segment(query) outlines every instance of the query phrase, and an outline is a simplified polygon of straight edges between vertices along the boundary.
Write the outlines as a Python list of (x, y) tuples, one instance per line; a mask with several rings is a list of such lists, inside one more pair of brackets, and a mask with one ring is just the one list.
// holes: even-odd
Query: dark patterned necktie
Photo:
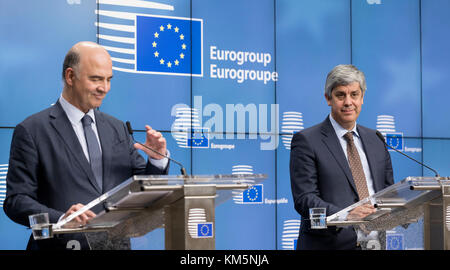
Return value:
[(88, 149), (90, 164), (99, 188), (102, 190), (102, 156), (98, 140), (91, 126), (91, 124), (93, 121), (90, 116), (86, 114), (82, 119), (82, 122)]
[(353, 136), (353, 132), (347, 132), (344, 136), (347, 142), (347, 154), (348, 160), (352, 174), (357, 190), (360, 201), (361, 200), (369, 196), (367, 184), (364, 172), (359, 154), (354, 143)]

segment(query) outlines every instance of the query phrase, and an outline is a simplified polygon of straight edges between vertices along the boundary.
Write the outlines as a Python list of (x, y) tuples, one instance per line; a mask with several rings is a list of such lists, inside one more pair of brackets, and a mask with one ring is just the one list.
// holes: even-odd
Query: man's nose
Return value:
[(107, 80), (103, 80), (99, 85), (97, 89), (99, 91), (104, 92), (108, 92), (110, 88), (110, 82)]
[(346, 95), (344, 100), (344, 104), (346, 105), (350, 105), (354, 102), (353, 101), (350, 95)]

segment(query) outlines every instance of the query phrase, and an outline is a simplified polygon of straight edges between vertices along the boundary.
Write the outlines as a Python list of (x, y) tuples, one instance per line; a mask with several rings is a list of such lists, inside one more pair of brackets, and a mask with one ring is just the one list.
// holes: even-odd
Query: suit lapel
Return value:
[(68, 149), (73, 155), (83, 170), (86, 174), (90, 182), (97, 191), (101, 192), (96, 183), (95, 177), (93, 173), (89, 163), (85, 156), (81, 146), (78, 139), (68, 118), (66, 114), (58, 101), (52, 108), (53, 108), (50, 113), (50, 123), (60, 138), (66, 145)]
[(366, 129), (361, 128), (358, 125), (357, 129), (360, 136), (365, 153), (368, 163), (370, 171), (372, 176), (373, 182), (374, 191), (376, 192), (380, 190), (380, 189), (376, 180), (378, 177), (377, 172), (378, 170), (374, 167), (376, 163), (374, 159), (376, 155), (376, 153), (374, 150), (375, 147), (370, 139), (369, 135)]
[(343, 150), (338, 138), (328, 117), (322, 124), (322, 132), (323, 136), (322, 140), (329, 150), (334, 158), (341, 168), (346, 176), (347, 180), (355, 193), (357, 194), (357, 190), (352, 176), (350, 168)]

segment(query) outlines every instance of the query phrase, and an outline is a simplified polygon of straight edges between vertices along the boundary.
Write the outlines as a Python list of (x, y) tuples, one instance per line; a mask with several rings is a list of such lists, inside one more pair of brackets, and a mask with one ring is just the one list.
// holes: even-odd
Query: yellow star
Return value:
[(184, 59), (184, 54), (182, 52), (180, 55), (181, 60), (182, 59)]
[(185, 50), (186, 49), (186, 45), (184, 44), (182, 44), (182, 49)]
[(153, 47), (156, 47), (157, 45), (158, 44), (154, 41), (152, 44)]
[(160, 59), (160, 64), (164, 65), (162, 64), (164, 64), (164, 59)]
[(159, 52), (157, 51), (154, 52), (155, 57), (159, 57)]
[(179, 30), (179, 28), (177, 27), (175, 27), (174, 30), (177, 34)]
[(180, 65), (179, 64), (179, 61), (177, 59), (174, 61), (176, 66)]
[(170, 62), (168, 62), (167, 65), (170, 69), (172, 65), (172, 63)]
[(167, 29), (171, 29), (172, 27), (173, 26), (169, 23), (168, 25), (167, 23)]
[(156, 31), (154, 34), (155, 39), (156, 38), (160, 37), (159, 36), (159, 35)]
[(161, 25), (160, 27), (160, 31), (164, 31), (164, 26)]
[(180, 36), (180, 40), (184, 40), (184, 35), (182, 33)]

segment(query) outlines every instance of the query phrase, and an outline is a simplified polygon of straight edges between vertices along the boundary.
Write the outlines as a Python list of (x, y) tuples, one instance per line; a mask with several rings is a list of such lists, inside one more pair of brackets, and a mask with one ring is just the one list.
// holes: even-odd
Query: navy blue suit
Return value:
[[(54, 106), (31, 116), (15, 127), (12, 139), (7, 180), (7, 195), (4, 205), (5, 213), (14, 221), (25, 226), (29, 226), (28, 215), (45, 212), (49, 214), (50, 223), (55, 223), (73, 205), (79, 203), (86, 204), (134, 175), (143, 174), (167, 174), (168, 168), (161, 170), (146, 161), (133, 146), (132, 140), (123, 122), (95, 109), (95, 117), (102, 150), (103, 162), (103, 185), (102, 190), (97, 186), (93, 172), (70, 122), (58, 101)], [(69, 234), (50, 240), (39, 240), (37, 244), (55, 248), (65, 248), (66, 242), (74, 235)], [(28, 247), (37, 245), (31, 237)], [(102, 209), (94, 208), (94, 212), (98, 213)]]
[[(310, 222), (304, 219), (309, 217), (309, 208), (316, 207), (326, 207), (327, 217), (359, 201), (354, 181), (345, 155), (338, 138), (328, 117), (324, 122), (294, 134), (291, 144), (290, 165), (290, 177), (295, 209), (302, 217), (297, 249), (355, 249), (357, 237), (353, 227), (340, 228), (332, 227), (322, 230), (310, 230)], [(382, 141), (376, 136), (376, 131), (357, 124), (357, 129), (361, 139), (373, 179), (373, 185), (375, 193), (393, 184), (393, 173), (390, 155)]]

